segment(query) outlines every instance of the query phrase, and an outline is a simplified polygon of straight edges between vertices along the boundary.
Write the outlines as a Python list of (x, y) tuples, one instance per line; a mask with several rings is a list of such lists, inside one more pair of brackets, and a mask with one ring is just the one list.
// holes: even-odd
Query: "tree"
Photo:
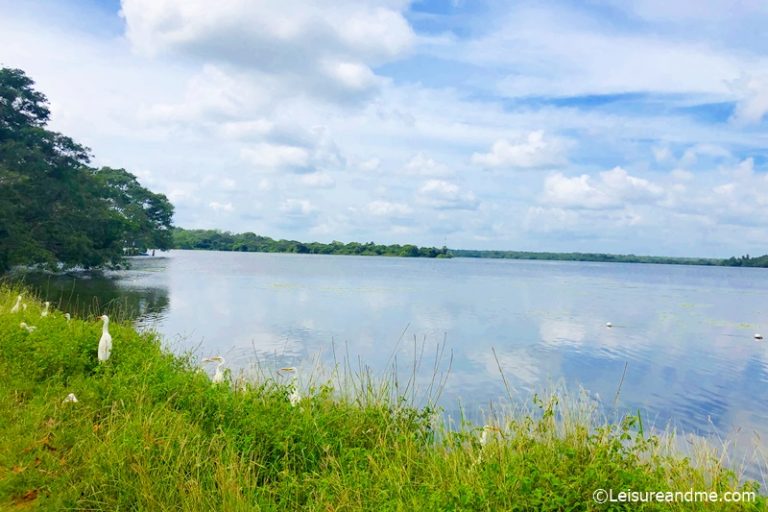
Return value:
[(134, 176), (123, 170), (104, 169), (100, 171), (89, 167), (89, 150), (66, 136), (46, 129), (50, 114), (45, 96), (34, 89), (34, 82), (18, 69), (0, 68), (0, 273), (15, 265), (39, 264), (53, 268), (72, 266), (94, 267), (121, 262), (127, 244), (134, 243), (141, 247), (155, 246), (162, 249), (170, 246), (170, 227), (173, 208), (164, 196), (150, 192), (139, 185)]

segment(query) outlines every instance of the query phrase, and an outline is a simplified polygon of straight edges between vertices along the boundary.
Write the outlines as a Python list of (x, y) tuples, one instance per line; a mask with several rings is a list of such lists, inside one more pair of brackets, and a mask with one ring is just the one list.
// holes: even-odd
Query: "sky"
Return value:
[(176, 207), (175, 224), (188, 228), (213, 228), (307, 241), (369, 241), (482, 249), (601, 252), (714, 257), (768, 253), (768, 30), (768, 3), (761, 0), (585, 0), (581, 1), (415, 0), (120, 0), (0, 0), (0, 65), (22, 68), (50, 100), (53, 128), (91, 148), (94, 164), (126, 168), (153, 190), (166, 194)]

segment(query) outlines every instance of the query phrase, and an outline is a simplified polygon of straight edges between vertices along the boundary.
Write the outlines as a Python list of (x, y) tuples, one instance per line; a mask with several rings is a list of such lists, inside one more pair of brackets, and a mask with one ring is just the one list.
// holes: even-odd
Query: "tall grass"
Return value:
[[(300, 390), (303, 399), (294, 407), (290, 403), (291, 383), (265, 374), (255, 382), (213, 385), (193, 357), (168, 354), (154, 335), (137, 333), (129, 324), (110, 324), (114, 342), (111, 360), (99, 365), (96, 355), (101, 326), (90, 318), (67, 321), (59, 311), (41, 319), (39, 302), (26, 298), (27, 310), (10, 315), (17, 291), (0, 288), (0, 509), (193, 511), (314, 510), (616, 510), (636, 507), (618, 503), (596, 504), (591, 497), (596, 489), (665, 491), (758, 489), (755, 483), (740, 484), (736, 475), (722, 466), (717, 453), (707, 453), (695, 464), (644, 431), (638, 417), (628, 416), (613, 424), (600, 421), (591, 405), (577, 397), (565, 404), (560, 396), (536, 398), (529, 413), (491, 417), (487, 426), (464, 424), (448, 430), (431, 407), (415, 408), (391, 390), (411, 391), (347, 368), (346, 377), (313, 383)], [(646, 510), (701, 510), (702, 503), (644, 504)], [(764, 510), (765, 496), (749, 504), (716, 504), (717, 510)], [(38, 328), (30, 333), (18, 327), (21, 320)], [(79, 402), (63, 402), (73, 392)]]

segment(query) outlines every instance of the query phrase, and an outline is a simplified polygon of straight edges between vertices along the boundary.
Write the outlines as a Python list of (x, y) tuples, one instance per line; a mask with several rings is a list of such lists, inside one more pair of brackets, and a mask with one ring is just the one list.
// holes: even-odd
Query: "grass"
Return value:
[[(169, 354), (154, 335), (138, 333), (128, 324), (110, 324), (114, 347), (109, 361), (99, 364), (95, 358), (102, 325), (90, 319), (65, 319), (59, 311), (41, 319), (39, 302), (29, 299), (26, 311), (9, 314), (17, 292), (3, 287), (0, 296), (0, 510), (235, 511), (274, 510), (645, 510), (707, 510), (702, 503), (645, 504), (595, 503), (591, 497), (595, 489), (667, 491), (700, 491), (757, 490), (757, 501), (747, 504), (715, 504), (711, 510), (765, 510), (766, 502), (754, 483), (740, 483), (737, 475), (722, 466), (718, 454), (705, 452), (695, 464), (644, 431), (638, 417), (629, 416), (614, 424), (597, 421), (594, 412), (577, 405), (562, 405), (557, 397), (535, 400), (530, 413), (506, 417), (485, 428), (466, 424), (448, 431), (429, 408), (416, 409), (367, 387), (361, 380), (342, 391), (328, 383), (301, 390), (303, 398), (295, 408), (290, 404), (291, 385), (284, 380), (264, 378), (235, 390), (227, 383), (214, 385), (192, 358)], [(21, 320), (38, 328), (30, 333), (18, 327)], [(62, 402), (69, 393), (74, 393), (79, 402)]]

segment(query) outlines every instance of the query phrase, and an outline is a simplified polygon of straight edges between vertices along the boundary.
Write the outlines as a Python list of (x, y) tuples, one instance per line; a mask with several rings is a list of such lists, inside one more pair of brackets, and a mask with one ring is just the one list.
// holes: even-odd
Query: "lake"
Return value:
[[(131, 270), (73, 277), (27, 276), (26, 281), (63, 310), (86, 314), (107, 311), (158, 331), (174, 351), (224, 356), (233, 372), (258, 364), (267, 370), (289, 365), (308, 369), (316, 359), (331, 367), (335, 361), (368, 366), (376, 374), (386, 374), (396, 360), (398, 375), (406, 381), (413, 372), (414, 358), (421, 362), (415, 373), (423, 394), (433, 374), (449, 370), (440, 404), (455, 418), (460, 407), (468, 418), (481, 421), (492, 403), (509, 398), (498, 366), (502, 366), (513, 402), (528, 402), (531, 394), (562, 382), (573, 392), (580, 387), (614, 413), (641, 411), (645, 425), (674, 426), (681, 432), (734, 441), (736, 457), (760, 450), (765, 455), (768, 436), (768, 341), (754, 340), (754, 333), (768, 334), (768, 269), (632, 264), (465, 259), (425, 259), (277, 254), (173, 251), (160, 257), (134, 258)], [(747, 473), (754, 477), (762, 470), (746, 460)]]

